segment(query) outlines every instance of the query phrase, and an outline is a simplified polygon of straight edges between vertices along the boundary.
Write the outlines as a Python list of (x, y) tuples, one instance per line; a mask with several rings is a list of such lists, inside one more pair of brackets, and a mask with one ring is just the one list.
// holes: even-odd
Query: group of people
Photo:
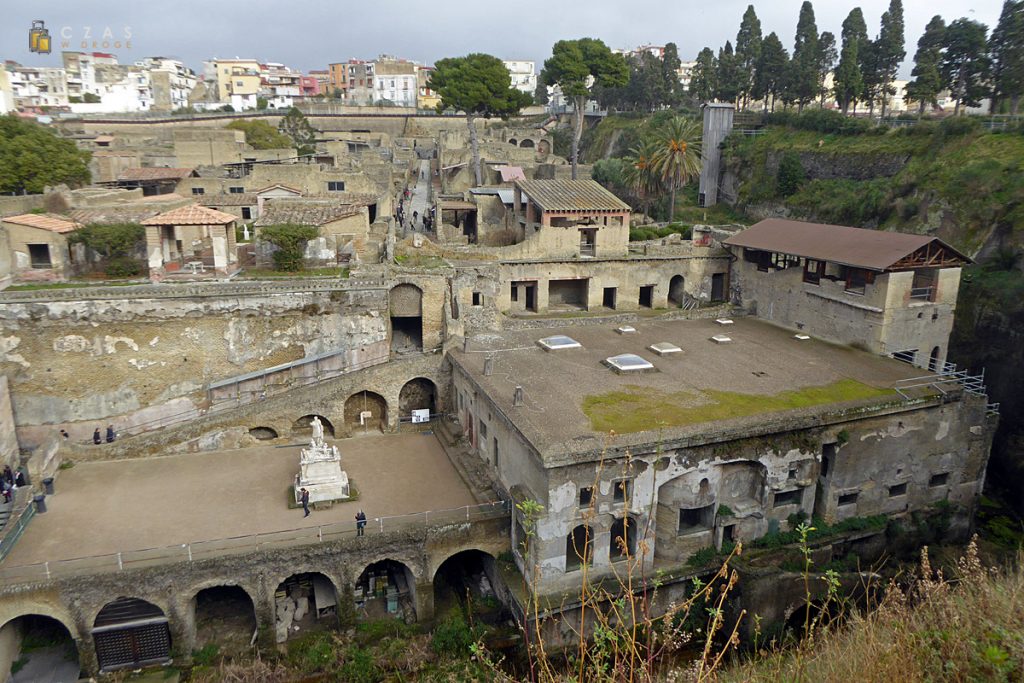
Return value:
[[(355, 516), (357, 536), (363, 536), (367, 521), (367, 517), (361, 508)], [(309, 501), (309, 492), (305, 487), (299, 489), (300, 495), (300, 500), (304, 513), (304, 517), (310, 516)]]
[[(115, 441), (116, 437), (116, 433), (112, 425), (108, 425), (106, 429), (105, 438), (105, 443), (111, 443)], [(98, 426), (93, 433), (93, 442), (96, 446), (103, 442), (103, 437), (101, 434), (101, 430)], [(64, 434), (63, 429), (61, 434)]]
[(9, 503), (12, 499), (14, 491), (19, 487), (25, 486), (26, 482), (24, 472), (20, 469), (15, 473), (9, 465), (6, 465), (0, 475), (0, 492), (4, 503)]

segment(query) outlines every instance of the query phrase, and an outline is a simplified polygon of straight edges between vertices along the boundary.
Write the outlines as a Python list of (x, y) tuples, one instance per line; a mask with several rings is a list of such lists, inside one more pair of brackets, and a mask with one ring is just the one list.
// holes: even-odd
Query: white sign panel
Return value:
[(430, 409), (417, 409), (412, 411), (412, 423), (424, 423), (429, 422), (430, 418)]

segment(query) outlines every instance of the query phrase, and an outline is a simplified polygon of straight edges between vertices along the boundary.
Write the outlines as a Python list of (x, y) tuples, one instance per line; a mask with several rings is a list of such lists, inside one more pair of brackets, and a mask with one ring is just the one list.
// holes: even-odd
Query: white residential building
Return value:
[(681, 63), (677, 73), (680, 82), (686, 91), (690, 90), (689, 89), (692, 78), (692, 73), (696, 65), (696, 61), (686, 61)]
[(536, 90), (537, 86), (537, 81), (536, 66), (534, 61), (522, 60), (505, 60), (504, 64), (510, 75), (511, 79), (511, 86), (532, 96)]
[(416, 68), (414, 62), (382, 56), (374, 65), (374, 89), (373, 98), (374, 102), (387, 101), (396, 106), (415, 108), (419, 91)]
[(43, 67), (28, 67), (13, 63), (8, 63), (8, 70), (14, 106), (19, 109), (41, 107), (60, 107), (68, 105), (68, 98), (65, 72), (63, 68)]
[(259, 95), (267, 100), (267, 106), (274, 109), (289, 108), (294, 105), (294, 98), (300, 98), (302, 93), (301, 84), (302, 73), (279, 63), (266, 63), (260, 65), (260, 72), (261, 82)]
[(189, 103), (189, 96), (197, 84), (196, 74), (179, 60), (165, 57), (148, 57), (135, 63), (136, 67), (148, 72), (153, 93), (153, 108), (160, 110), (172, 110), (187, 107)]
[(13, 91), (12, 91), (10, 79), (7, 69), (0, 65), (0, 115), (6, 114), (14, 109)]

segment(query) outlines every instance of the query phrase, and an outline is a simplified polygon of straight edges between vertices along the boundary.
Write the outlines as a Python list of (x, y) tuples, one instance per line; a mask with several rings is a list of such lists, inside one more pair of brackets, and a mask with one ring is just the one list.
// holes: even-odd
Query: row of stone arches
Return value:
[[(471, 588), (494, 580), (494, 557), (483, 550), (469, 549), (454, 553), (439, 564), (429, 577), (418, 576), (412, 563), (387, 557), (369, 562), (355, 578), (347, 581), (311, 567), (284, 577), (263, 599), (251, 588), (236, 584), (208, 584), (192, 594), (187, 614), (171, 614), (157, 603), (133, 596), (121, 596), (103, 605), (87, 628), (94, 651), (87, 656), (80, 651), (83, 641), (73, 622), (56, 614), (24, 613), (0, 625), (0, 642), (19, 642), (24, 635), (45, 632), (47, 641), (67, 651), (67, 680), (77, 680), (81, 666), (91, 659), (99, 672), (166, 663), (175, 649), (198, 649), (215, 644), (222, 653), (242, 653), (252, 645), (263, 628), (274, 632), (274, 640), (282, 642), (312, 630), (337, 628), (341, 609), (351, 609), (342, 600), (352, 600), (358, 618), (368, 620), (395, 618), (409, 622), (432, 620), (434, 603), (447, 604), (465, 594)], [(175, 638), (189, 632), (185, 643), (175, 643)], [(19, 634), (11, 639), (8, 628)], [(487, 576), (487, 582), (480, 581), (479, 574)], [(186, 623), (173, 624), (172, 618)], [(418, 595), (425, 589), (429, 595)]]
[[(387, 400), (379, 393), (367, 389), (352, 394), (344, 401), (341, 420), (331, 419), (324, 415), (312, 413), (300, 416), (291, 423), (289, 435), (303, 437), (311, 435), (313, 418), (319, 418), (326, 437), (338, 438), (344, 435), (372, 431), (387, 431), (389, 424), (389, 406)], [(435, 383), (426, 377), (416, 377), (405, 383), (400, 390), (397, 409), (399, 421), (411, 421), (414, 411), (427, 410), (432, 417), (438, 414), (439, 392)], [(250, 429), (249, 434), (257, 440), (271, 440), (284, 436), (279, 429), (264, 424)]]
[(516, 138), (511, 138), (507, 141), (510, 145), (521, 148), (536, 148), (539, 153), (546, 154), (551, 152), (550, 142), (545, 139), (534, 140), (533, 138), (524, 138), (520, 139)]

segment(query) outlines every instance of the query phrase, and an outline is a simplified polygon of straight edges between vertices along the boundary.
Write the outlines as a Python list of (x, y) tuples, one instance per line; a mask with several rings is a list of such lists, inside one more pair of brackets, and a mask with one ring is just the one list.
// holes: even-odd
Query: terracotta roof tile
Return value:
[(70, 220), (65, 217), (51, 214), (24, 214), (15, 216), (5, 217), (1, 220), (8, 223), (46, 230), (53, 232), (62, 234), (72, 232), (84, 226), (80, 223)]
[(168, 211), (142, 221), (142, 225), (218, 225), (230, 223), (236, 220), (235, 216), (195, 204)]

